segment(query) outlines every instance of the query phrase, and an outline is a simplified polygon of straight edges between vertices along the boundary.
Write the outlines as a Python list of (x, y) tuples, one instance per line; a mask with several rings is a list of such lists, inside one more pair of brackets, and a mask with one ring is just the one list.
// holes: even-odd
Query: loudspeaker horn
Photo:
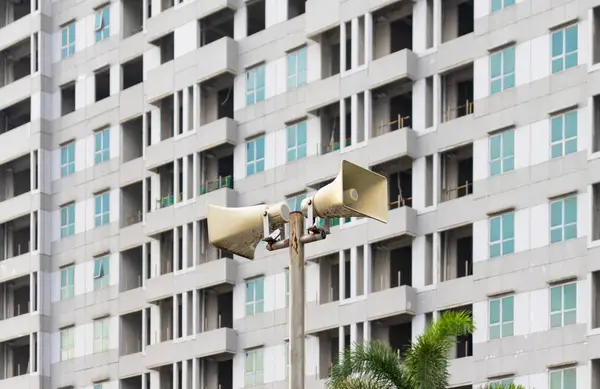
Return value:
[(381, 175), (342, 159), (340, 173), (331, 183), (320, 189), (310, 198), (303, 200), (302, 207), (304, 215), (308, 216), (309, 201), (312, 201), (313, 211), (313, 216), (317, 216), (323, 219), (353, 217), (367, 217), (387, 224), (388, 217), (388, 187), (387, 178)]
[(209, 241), (211, 245), (248, 259), (254, 259), (255, 248), (265, 236), (264, 219), (266, 215), (268, 220), (270, 231), (280, 228), (289, 222), (290, 209), (286, 202), (269, 205), (261, 205), (246, 207), (224, 207), (208, 204), (207, 209), (207, 220)]

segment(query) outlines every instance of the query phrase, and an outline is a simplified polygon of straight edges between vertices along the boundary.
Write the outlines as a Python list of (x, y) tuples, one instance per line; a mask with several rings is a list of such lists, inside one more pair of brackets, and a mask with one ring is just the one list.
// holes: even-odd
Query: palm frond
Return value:
[(426, 329), (408, 349), (402, 363), (404, 378), (409, 386), (414, 389), (442, 389), (447, 387), (448, 381), (449, 353), (456, 341), (456, 337), (473, 333), (476, 328), (469, 312), (459, 311), (452, 311), (444, 314), (435, 322)]
[(332, 367), (327, 384), (328, 389), (340, 389), (357, 388), (359, 387), (348, 385), (370, 385), (362, 387), (367, 388), (372, 387), (382, 389), (407, 389), (403, 382), (400, 360), (396, 351), (387, 345), (376, 341), (365, 344), (356, 344), (344, 352), (342, 358)]

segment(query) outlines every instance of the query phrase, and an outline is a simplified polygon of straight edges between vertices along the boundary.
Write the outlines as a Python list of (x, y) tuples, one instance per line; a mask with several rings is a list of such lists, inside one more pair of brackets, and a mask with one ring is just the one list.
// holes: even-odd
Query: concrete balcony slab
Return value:
[(31, 74), (20, 79), (10, 83), (0, 88), (0, 109), (4, 109), (14, 104), (22, 101), (28, 98), (32, 95), (33, 90), (32, 85), (32, 79)]
[(202, 126), (197, 130), (196, 139), (196, 151), (204, 151), (226, 144), (235, 146), (238, 132), (238, 125), (235, 120), (225, 117)]
[(0, 134), (0, 144), (6, 145), (10, 145), (10, 147), (4, 147), (0, 148), (0, 163), (5, 163), (5, 162), (26, 154), (30, 152), (30, 147), (31, 123), (27, 123), (23, 125), (4, 133)]
[(0, 342), (2, 342), (40, 331), (40, 316), (27, 313), (11, 318), (0, 321)]

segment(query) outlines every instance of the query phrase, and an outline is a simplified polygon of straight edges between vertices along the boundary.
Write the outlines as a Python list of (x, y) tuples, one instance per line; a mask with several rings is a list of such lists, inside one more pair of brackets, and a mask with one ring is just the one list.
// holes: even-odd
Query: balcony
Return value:
[(400, 286), (369, 294), (369, 298), (341, 304), (337, 301), (320, 305), (312, 304), (307, 304), (306, 331), (309, 335), (332, 328), (355, 323), (360, 322), (383, 319), (391, 316), (402, 315), (415, 315), (416, 311), (417, 297), (416, 290), (409, 286)]
[[(149, 71), (146, 83), (146, 93), (149, 101), (154, 102), (176, 90), (176, 86), (182, 84), (186, 85), (195, 82), (203, 82), (226, 73), (237, 74), (238, 62), (238, 49), (237, 42), (228, 37), (224, 37), (184, 55), (161, 65)], [(188, 79), (188, 74), (194, 74), (193, 78)], [(208, 62), (206, 58), (212, 58)], [(184, 79), (179, 80), (182, 77), (187, 77)]]
[(144, 360), (146, 368), (155, 368), (163, 365), (170, 364), (177, 360), (185, 360), (195, 358), (211, 357), (216, 358), (228, 358), (235, 354), (237, 350), (237, 335), (236, 331), (230, 328), (222, 328), (201, 333), (195, 335), (195, 339), (181, 342), (166, 341), (148, 346), (146, 350), (146, 356)]
[[(0, 144), (9, 144), (11, 147), (4, 147), (0, 148), (0, 161), (6, 161), (15, 157), (13, 156), (26, 154), (30, 151), (31, 129), (31, 125), (28, 118), (24, 124), (14, 123), (19, 125), (14, 127), (8, 127), (6, 131), (2, 131), (0, 126)], [(2, 117), (2, 113), (0, 111), (0, 117)]]
[[(203, 151), (224, 145), (228, 145), (235, 146), (237, 143), (238, 126), (236, 121), (228, 117), (224, 117), (205, 125), (201, 126), (197, 132), (196, 138), (196, 151)], [(189, 140), (181, 140), (180, 143), (189, 142)]]
[(147, 282), (148, 287), (146, 291), (146, 296), (149, 301), (153, 301), (167, 295), (171, 295), (199, 288), (217, 287), (221, 285), (235, 285), (235, 280), (237, 276), (237, 263), (228, 257), (197, 264), (193, 271), (175, 275), (172, 272), (151, 278)]

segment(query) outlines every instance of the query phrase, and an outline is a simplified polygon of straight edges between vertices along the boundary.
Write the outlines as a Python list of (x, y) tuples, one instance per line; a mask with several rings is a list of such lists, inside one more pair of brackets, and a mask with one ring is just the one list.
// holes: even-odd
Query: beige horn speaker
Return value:
[(343, 160), (339, 174), (331, 183), (320, 189), (310, 198), (303, 200), (302, 207), (304, 215), (308, 216), (309, 201), (313, 201), (313, 216), (317, 216), (323, 219), (351, 217), (367, 217), (387, 224), (388, 216), (388, 185), (386, 177), (354, 164)]
[(268, 215), (270, 231), (274, 230), (281, 227), (289, 221), (290, 210), (288, 205), (283, 202), (271, 205), (262, 205), (246, 207), (235, 207), (229, 208), (208, 204), (207, 209), (207, 215), (208, 235), (210, 244), (220, 249), (225, 250), (248, 259), (254, 259), (255, 250), (258, 244), (264, 237), (264, 228), (263, 219), (264, 215)]

